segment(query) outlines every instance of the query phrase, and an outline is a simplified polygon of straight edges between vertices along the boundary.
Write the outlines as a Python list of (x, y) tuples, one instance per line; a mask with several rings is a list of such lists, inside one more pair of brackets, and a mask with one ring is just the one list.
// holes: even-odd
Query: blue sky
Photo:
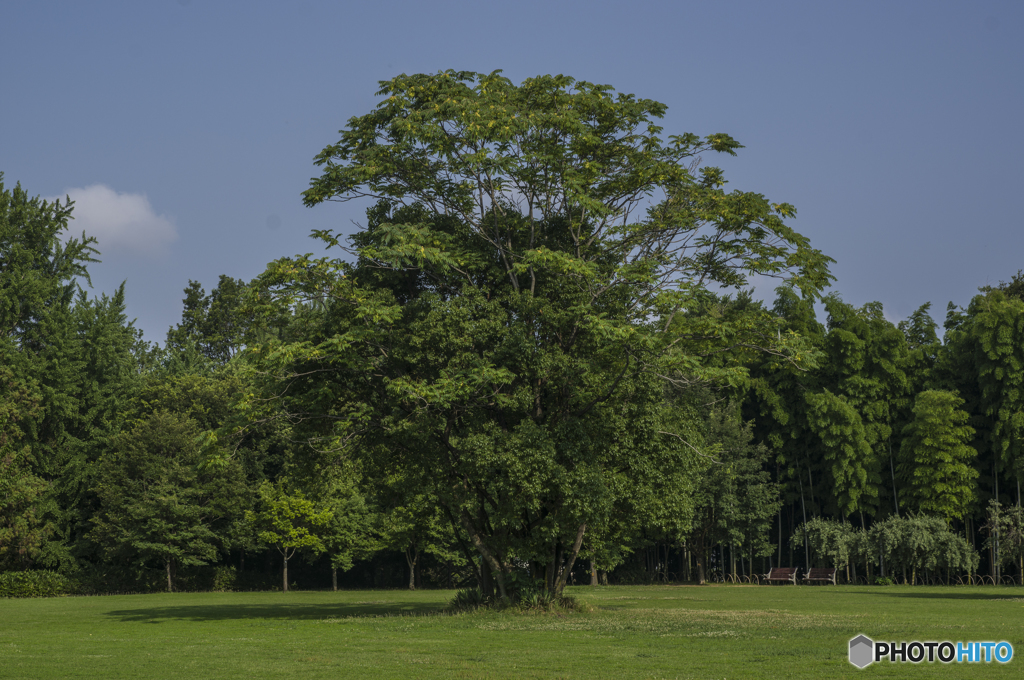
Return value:
[(399, 73), (501, 69), (515, 82), (537, 74), (562, 73), (667, 103), (666, 134), (728, 132), (746, 146), (736, 158), (705, 158), (724, 168), (733, 186), (797, 205), (795, 227), (835, 260), (836, 290), (853, 305), (880, 300), (895, 321), (929, 300), (939, 321), (949, 300), (965, 305), (979, 286), (1009, 279), (1024, 263), (1024, 225), (1019, 208), (1024, 178), (1024, 5), (1016, 2), (631, 2), (412, 3), (248, 2), (157, 0), (150, 2), (58, 2), (6, 0), (0, 25), (3, 94), (0, 98), (0, 171), (35, 195), (77, 197), (75, 229), (99, 236), (103, 262), (90, 267), (96, 291), (109, 291), (126, 279), (129, 311), (150, 340), (160, 340), (180, 317), (182, 290), (190, 278), (211, 287), (220, 273), (249, 280), (275, 257), (318, 250), (311, 229), (351, 230), (362, 209), (351, 204), (303, 208), (300, 195), (314, 174), (313, 155), (335, 139), (348, 118), (372, 109), (378, 82)]

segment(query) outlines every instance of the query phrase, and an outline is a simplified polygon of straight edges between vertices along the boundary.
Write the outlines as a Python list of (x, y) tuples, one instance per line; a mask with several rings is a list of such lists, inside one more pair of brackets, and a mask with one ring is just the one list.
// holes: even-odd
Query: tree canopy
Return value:
[[(316, 446), (363, 457), (370, 476), (396, 467), (431, 493), (452, 523), (466, 533), (504, 597), (515, 560), (525, 560), (553, 594), (561, 592), (588, 530), (606, 534), (614, 518), (640, 518), (681, 532), (691, 509), (690, 491), (701, 452), (675, 411), (669, 388), (713, 381), (740, 383), (746, 370), (728, 356), (761, 349), (800, 363), (803, 342), (796, 334), (784, 335), (759, 307), (734, 316), (715, 315), (717, 288), (744, 286), (752, 275), (781, 277), (812, 298), (830, 281), (829, 261), (785, 222), (796, 210), (752, 192), (726, 191), (721, 170), (699, 164), (700, 155), (741, 148), (728, 134), (660, 136), (664, 105), (563, 76), (543, 76), (516, 85), (499, 74), (447, 73), (400, 76), (382, 84), (380, 104), (369, 114), (351, 119), (338, 140), (315, 158), (322, 171), (304, 194), (306, 205), (371, 198), (367, 224), (345, 245), (340, 234), (317, 232), (328, 245), (351, 252), (357, 260), (302, 257), (277, 261), (260, 279), (265, 318), (295, 312), (291, 328), (251, 349), (260, 369), (291, 386), (278, 402)], [(254, 411), (268, 402), (251, 400)]]

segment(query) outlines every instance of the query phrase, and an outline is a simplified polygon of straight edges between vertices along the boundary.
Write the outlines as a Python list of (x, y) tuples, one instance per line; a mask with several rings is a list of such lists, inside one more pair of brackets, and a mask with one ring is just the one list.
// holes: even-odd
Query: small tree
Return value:
[(992, 551), (995, 560), (1000, 566), (1005, 565), (1018, 566), (1021, 583), (1024, 586), (1024, 509), (1020, 506), (1013, 506), (1005, 507), (995, 500), (991, 500), (988, 509), (988, 520), (983, 528), (990, 534), (984, 545)]
[(848, 566), (855, 553), (856, 532), (849, 524), (819, 517), (810, 520), (798, 526), (791, 539), (794, 546), (802, 545), (806, 540), (815, 556), (838, 569)]
[(957, 571), (972, 573), (977, 567), (979, 559), (977, 553), (964, 538), (952, 532), (942, 518), (923, 515), (912, 515), (904, 517), (891, 516), (885, 520), (874, 524), (869, 531), (869, 543), (878, 553), (879, 560), (893, 570), (901, 570), (905, 582), (916, 583), (918, 571), (946, 570), (948, 580), (951, 573)]
[(326, 470), (321, 476), (322, 483), (317, 491), (317, 496), (321, 501), (321, 505), (331, 513), (331, 518), (321, 531), (326, 553), (330, 560), (332, 572), (332, 588), (337, 591), (337, 570), (346, 571), (352, 567), (355, 560), (365, 558), (380, 548), (380, 543), (375, 526), (376, 516), (367, 505), (366, 500), (358, 488), (356, 476), (343, 470)]
[(323, 537), (333, 517), (332, 511), (320, 509), (300, 492), (287, 493), (281, 485), (274, 485), (266, 482), (259, 487), (259, 511), (246, 513), (246, 519), (254, 528), (259, 541), (276, 548), (283, 558), (282, 580), (284, 593), (288, 591), (288, 563), (298, 550), (308, 550), (318, 555), (328, 549)]

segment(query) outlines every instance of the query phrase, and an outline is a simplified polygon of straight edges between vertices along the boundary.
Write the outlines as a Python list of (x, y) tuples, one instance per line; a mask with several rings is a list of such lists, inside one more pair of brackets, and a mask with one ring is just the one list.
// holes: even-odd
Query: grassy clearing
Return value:
[[(0, 601), (0, 678), (304, 678), (553, 678), (914, 677), (1021, 677), (1024, 653), (1024, 588), (660, 586), (577, 588), (572, 593), (596, 609), (592, 612), (566, 615), (505, 613), (439, 614), (450, 591), (385, 591), (169, 594)], [(860, 672), (846, 662), (847, 640), (860, 632), (881, 640), (1007, 640), (1015, 646), (1015, 658), (1010, 664), (875, 664)]]

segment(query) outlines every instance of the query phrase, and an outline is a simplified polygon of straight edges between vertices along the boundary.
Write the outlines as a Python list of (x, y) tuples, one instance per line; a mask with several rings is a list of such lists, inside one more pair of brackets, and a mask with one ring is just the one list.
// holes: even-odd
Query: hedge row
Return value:
[(80, 592), (80, 587), (76, 582), (58, 573), (50, 571), (24, 571), (22, 572), (10, 572), (0, 573), (0, 597), (8, 598), (17, 597), (51, 597), (76, 594)]
[[(79, 572), (74, 579), (52, 571), (40, 570), (0, 573), (0, 598), (31, 597), (51, 597), (71, 595), (88, 595), (163, 592), (166, 587), (165, 573), (161, 570), (144, 570), (133, 572), (122, 569), (103, 570), (98, 568)], [(180, 592), (241, 591), (262, 591), (280, 589), (279, 576), (275, 574), (251, 573), (239, 573), (231, 566), (207, 566), (184, 570), (175, 581), (175, 590)]]

